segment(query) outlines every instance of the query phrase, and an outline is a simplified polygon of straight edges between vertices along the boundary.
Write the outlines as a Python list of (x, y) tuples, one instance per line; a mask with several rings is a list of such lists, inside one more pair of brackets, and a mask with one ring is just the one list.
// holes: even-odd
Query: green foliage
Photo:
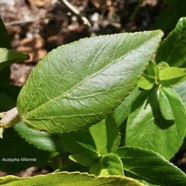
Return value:
[(6, 186), (13, 186), (28, 185), (32, 186), (37, 185), (45, 185), (60, 186), (58, 185), (66, 186), (70, 186), (74, 185), (79, 186), (97, 186), (101, 185), (114, 186), (145, 186), (132, 178), (122, 177), (111, 176), (109, 177), (95, 177), (94, 175), (90, 175), (83, 173), (77, 173), (79, 172), (73, 173), (69, 173), (63, 172), (65, 173), (54, 173), (43, 176), (37, 176), (29, 178), (25, 178), (21, 179), (17, 177), (13, 176), (7, 176), (3, 178), (0, 178), (0, 184)]
[(142, 179), (146, 179), (148, 182), (156, 184), (163, 186), (168, 186), (166, 185), (175, 186), (175, 185), (184, 186), (186, 183), (186, 175), (182, 172), (176, 167), (172, 164), (170, 163), (161, 156), (155, 152), (138, 148), (130, 147), (121, 147), (116, 152), (121, 159), (124, 165), (125, 174), (131, 177), (138, 178), (139, 180)]
[[(168, 159), (172, 158), (179, 148), (182, 143), (185, 136), (185, 132), (186, 128), (185, 121), (183, 118), (186, 118), (186, 111), (184, 106), (180, 98), (173, 89), (169, 88), (161, 88), (157, 90), (143, 91), (136, 99), (133, 104), (133, 108), (129, 116), (127, 121), (126, 134), (126, 146), (132, 146), (139, 147), (151, 150), (158, 152), (166, 158)], [(166, 107), (166, 110), (163, 109)]]
[[(12, 128), (5, 130), (4, 139), (0, 141), (0, 148), (3, 149), (0, 156), (0, 169), (5, 170), (12, 173), (34, 165), (41, 165), (49, 160), (53, 167), (60, 168), (59, 172), (30, 178), (20, 178), (13, 176), (0, 177), (0, 185), (14, 186), (19, 185), (80, 185), (84, 186), (99, 185), (125, 185), (129, 186), (152, 185), (175, 185), (182, 186), (186, 185), (186, 175), (169, 161), (178, 151), (182, 145), (186, 134), (186, 69), (186, 57), (185, 32), (186, 18), (181, 18), (174, 29), (160, 44), (162, 34), (161, 30), (135, 33), (127, 33), (87, 38), (58, 48), (52, 51), (43, 59), (39, 63), (31, 73), (23, 89), (10, 85), (6, 82), (0, 83), (0, 112), (6, 111), (17, 105), (18, 111), (22, 121), (17, 124)], [(8, 49), (1, 49), (0, 69), (13, 63), (25, 60), (27, 56)], [(20, 158), (35, 159), (35, 163), (31, 161), (25, 162)], [(0, 113), (1, 117), (5, 117), (6, 113)], [(76, 170), (88, 173), (73, 172)], [(7, 162), (14, 159), (14, 163)], [(56, 167), (55, 160), (59, 160)], [(165, 1), (174, 3), (176, 1)], [(8, 54), (7, 58), (3, 57)]]
[[(118, 106), (121, 102), (129, 93), (136, 84), (137, 80), (155, 51), (162, 35), (162, 31), (155, 31), (151, 32), (144, 32), (132, 34), (127, 33), (107, 36), (102, 36), (84, 39), (74, 43), (59, 47), (48, 54), (32, 72), (27, 82), (19, 94), (17, 105), (19, 113), (25, 123), (30, 126), (38, 130), (44, 130), (51, 133), (62, 132), (60, 133), (79, 130), (86, 126), (96, 123), (102, 119)], [(27, 100), (35, 100), (34, 102), (30, 101)]]
[(28, 55), (24, 54), (20, 53), (22, 52), (17, 52), (13, 50), (4, 48), (0, 48), (0, 70), (1, 70), (7, 66), (11, 65), (13, 63), (22, 62), (28, 59)]
[[(179, 67), (186, 67), (186, 26), (186, 18), (181, 18), (178, 22), (174, 30), (164, 39), (159, 47), (157, 52), (155, 61), (158, 63), (162, 62), (163, 61), (167, 62), (170, 66)], [(177, 2), (179, 2), (178, 0)], [(186, 2), (185, 0), (184, 1)]]
[(56, 134), (55, 135), (47, 133), (43, 131), (37, 131), (31, 128), (28, 128), (24, 123), (20, 122), (20, 123), (14, 126), (15, 131), (23, 138), (31, 144), (36, 147), (43, 150), (51, 151), (56, 152), (54, 151), (59, 151), (63, 150), (63, 145), (62, 147), (61, 139), (60, 135)]

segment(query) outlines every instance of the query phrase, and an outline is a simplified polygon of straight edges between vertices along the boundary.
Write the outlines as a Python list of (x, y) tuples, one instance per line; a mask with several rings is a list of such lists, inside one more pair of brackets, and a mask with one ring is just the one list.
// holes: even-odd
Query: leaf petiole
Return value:
[(0, 138), (2, 138), (2, 135), (5, 128), (9, 128), (18, 123), (22, 120), (21, 119), (17, 110), (17, 107), (14, 108), (6, 112), (0, 113), (0, 118), (3, 118), (0, 121)]

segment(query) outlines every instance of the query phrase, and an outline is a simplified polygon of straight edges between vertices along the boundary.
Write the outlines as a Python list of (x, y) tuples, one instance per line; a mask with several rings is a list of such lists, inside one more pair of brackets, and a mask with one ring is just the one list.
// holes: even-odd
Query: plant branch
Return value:
[(87, 26), (87, 27), (91, 27), (91, 24), (87, 18), (81, 15), (79, 11), (72, 5), (66, 0), (58, 0), (69, 9), (72, 14), (76, 16), (79, 22)]
[(21, 121), (21, 119), (17, 110), (17, 107), (14, 108), (6, 112), (0, 114), (0, 116), (2, 119), (0, 121), (0, 127), (3, 128), (7, 128), (11, 127)]
[(6, 22), (5, 25), (8, 26), (16, 25), (21, 24), (25, 24), (35, 22), (41, 20), (39, 19), (32, 19), (28, 20), (21, 20), (9, 22)]

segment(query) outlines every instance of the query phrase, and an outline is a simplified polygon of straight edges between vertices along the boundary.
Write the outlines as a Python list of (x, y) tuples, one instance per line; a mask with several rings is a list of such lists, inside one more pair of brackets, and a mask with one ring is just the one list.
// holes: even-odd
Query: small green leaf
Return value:
[(155, 79), (156, 79), (159, 73), (159, 69), (157, 65), (156, 66), (155, 62), (150, 61), (148, 66), (147, 67), (147, 74), (151, 76)]
[(89, 166), (94, 165), (98, 163), (98, 160), (99, 158), (96, 153), (88, 152), (90, 151), (87, 151), (77, 154), (70, 155), (69, 158), (73, 161), (87, 167), (91, 167)]
[(138, 177), (139, 179), (146, 180), (149, 182), (163, 186), (185, 186), (186, 184), (186, 176), (184, 172), (183, 172), (171, 163), (169, 162), (157, 153), (151, 151), (138, 148), (130, 147), (122, 147), (117, 150), (118, 157), (119, 156), (120, 157), (123, 163), (126, 174), (130, 175), (132, 177)]
[(158, 65), (158, 67), (161, 71), (161, 69), (170, 67), (168, 63), (164, 61), (160, 62)]
[(114, 120), (110, 117), (105, 120), (103, 120), (100, 122), (94, 125), (89, 129), (90, 133), (92, 136), (95, 143), (96, 149), (99, 154), (105, 155), (111, 152), (114, 152), (118, 147), (120, 143), (120, 138), (119, 131), (117, 125)]
[(130, 113), (131, 111), (132, 104), (136, 98), (141, 92), (137, 86), (136, 88), (134, 88), (121, 104), (113, 111), (111, 115), (117, 124), (118, 127), (121, 127), (123, 123), (126, 119)]
[[(67, 133), (65, 133), (61, 135), (63, 147), (64, 147), (64, 151), (70, 152), (72, 155), (68, 156), (71, 160), (80, 164), (87, 167), (90, 167), (91, 164), (95, 163), (100, 155), (97, 153), (94, 142), (90, 133), (88, 130), (84, 130), (80, 131)], [(78, 168), (77, 170), (79, 170)]]
[[(95, 165), (96, 167), (100, 165), (98, 161), (103, 155), (107, 155), (108, 153), (113, 152), (117, 149), (120, 143), (120, 138), (119, 131), (117, 125), (112, 118), (108, 118), (98, 123), (89, 128), (90, 132), (86, 131), (83, 132), (81, 131), (74, 133), (70, 133), (73, 134), (77, 134), (70, 137), (70, 135), (62, 135), (63, 142), (69, 150), (73, 153), (70, 157), (70, 159), (84, 166), (88, 166), (91, 167)], [(95, 144), (91, 143), (93, 138)], [(74, 149), (72, 148), (75, 147)]]
[(135, 86), (140, 75), (156, 50), (162, 36), (162, 31), (148, 31), (150, 32), (126, 33), (88, 38), (69, 44), (59, 47), (48, 54), (38, 65), (32, 72), (29, 77), (18, 98), (17, 107), (22, 120), (30, 126), (38, 130), (44, 130), (53, 133), (61, 133), (78, 130), (84, 128), (100, 121), (115, 109)]
[[(175, 28), (163, 41), (158, 49), (156, 56), (156, 62), (159, 63), (163, 61), (165, 61), (171, 66), (182, 67), (186, 67), (186, 17), (180, 19), (179, 20)], [(177, 1), (178, 4), (179, 2), (181, 6), (184, 7), (183, 4), (183, 2), (186, 6), (186, 1), (184, 0), (182, 0), (182, 4), (181, 1)], [(172, 15), (173, 14), (168, 14), (168, 16), (171, 20), (170, 15)], [(163, 20), (163, 24), (166, 25), (164, 21), (164, 19), (161, 20)], [(185, 9), (186, 11), (186, 7), (185, 5)], [(181, 12), (180, 9), (179, 12)]]
[(94, 142), (91, 135), (90, 134), (88, 130), (82, 130), (80, 131), (68, 133), (65, 133), (61, 135), (62, 141), (66, 151), (71, 152), (73, 154), (79, 154), (85, 152), (91, 152), (96, 153), (96, 150)]
[(62, 186), (73, 186), (71, 185), (80, 186), (98, 186), (102, 185), (109, 186), (143, 186), (145, 185), (138, 182), (138, 181), (131, 178), (115, 176), (103, 177), (95, 177), (94, 175), (90, 175), (86, 173), (81, 173), (75, 172), (71, 173), (65, 172), (61, 172), (59, 173), (53, 173), (45, 175), (41, 175), (33, 177), (27, 178), (21, 178), (14, 176), (8, 176), (0, 178), (0, 184), (6, 186), (13, 186), (28, 185), (32, 186), (37, 185), (41, 185)]
[(101, 176), (118, 175), (123, 176), (124, 174), (123, 175), (124, 170), (123, 169), (123, 165), (121, 160), (116, 154), (110, 153), (112, 154), (109, 154), (101, 156), (101, 157), (97, 163), (94, 162), (90, 168), (90, 173)]
[(175, 97), (174, 92), (172, 95), (172, 89), (170, 88), (160, 88), (159, 91), (159, 98), (158, 98), (160, 109), (161, 112), (163, 117), (165, 118), (163, 119), (169, 120), (173, 120), (174, 122), (174, 115), (173, 111), (169, 102), (169, 99), (174, 99), (174, 95)]
[(143, 74), (140, 78), (138, 82), (138, 87), (144, 89), (145, 90), (149, 90), (153, 88), (155, 81), (155, 79), (147, 75)]
[(156, 83), (157, 85), (158, 81), (159, 70), (157, 66), (154, 62), (150, 62), (148, 66), (147, 67), (147, 68), (138, 81), (138, 87), (143, 89), (145, 90), (149, 90), (153, 88)]
[(125, 142), (127, 146), (141, 147), (142, 148), (152, 150), (161, 154), (167, 159), (172, 158), (178, 150), (182, 143), (185, 136), (186, 127), (185, 123), (186, 117), (186, 111), (185, 107), (182, 102), (181, 98), (176, 93), (173, 89), (168, 88), (163, 90), (167, 98), (167, 109), (172, 110), (174, 120), (167, 120), (163, 117), (159, 107), (158, 94), (157, 90), (143, 91), (137, 98), (134, 102), (131, 113), (128, 118), (126, 130), (126, 137)]
[(164, 68), (160, 69), (159, 74), (159, 78), (161, 85), (165, 87), (169, 87), (177, 85), (185, 80), (186, 80), (186, 69), (179, 68), (175, 67), (166, 67), (168, 68)]
[(0, 70), (1, 70), (7, 66), (11, 65), (13, 63), (22, 62), (28, 59), (28, 55), (24, 54), (20, 52), (17, 52), (11, 49), (1, 48), (0, 49)]

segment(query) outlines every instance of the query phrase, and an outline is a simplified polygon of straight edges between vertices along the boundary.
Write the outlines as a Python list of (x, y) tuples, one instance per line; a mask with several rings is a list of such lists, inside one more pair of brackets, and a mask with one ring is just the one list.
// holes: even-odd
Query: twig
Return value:
[(21, 20), (17, 21), (7, 22), (6, 21), (5, 26), (9, 26), (14, 25), (23, 24), (35, 22), (41, 20), (39, 19), (32, 19), (28, 20)]
[(11, 127), (16, 124), (20, 122), (21, 120), (21, 119), (18, 112), (17, 107), (14, 108), (6, 112), (2, 113), (0, 113), (0, 118), (3, 118), (0, 121), (0, 138), (2, 138), (2, 134), (5, 128), (7, 128)]
[(4, 113), (3, 112), (3, 117), (1, 112), (1, 115), (2, 119), (0, 121), (0, 127), (7, 128), (11, 127), (12, 126), (21, 121), (17, 108), (18, 107), (14, 107), (14, 108)]
[(66, 0), (58, 0), (69, 9), (72, 14), (76, 16), (79, 22), (87, 26), (87, 27), (91, 27), (91, 24), (87, 18), (81, 15), (79, 11), (72, 5)]

